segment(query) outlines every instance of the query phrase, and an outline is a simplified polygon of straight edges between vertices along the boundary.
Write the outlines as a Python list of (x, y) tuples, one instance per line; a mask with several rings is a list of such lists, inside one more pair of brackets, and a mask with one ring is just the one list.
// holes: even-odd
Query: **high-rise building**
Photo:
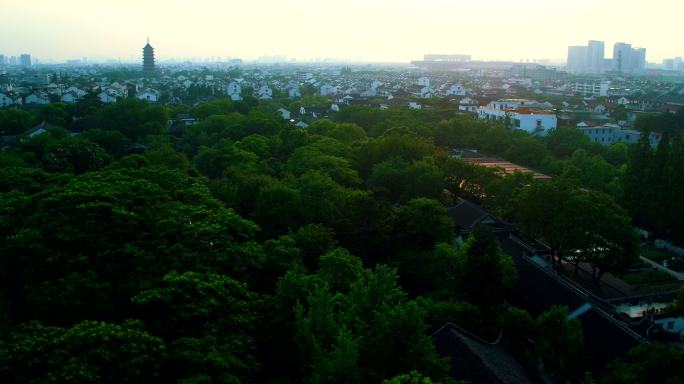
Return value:
[(0, 54), (0, 66), (8, 65), (7, 64), (7, 58), (4, 54)]
[(603, 72), (604, 58), (605, 44), (601, 41), (597, 41), (591, 40), (588, 42), (587, 53), (587, 68), (588, 72), (593, 73), (599, 73)]
[(155, 62), (154, 49), (149, 43), (149, 37), (147, 43), (143, 49), (143, 72), (154, 72), (155, 68)]
[(16, 66), (18, 63), (17, 57), (15, 56), (11, 56), (9, 59), (9, 65), (14, 66)]
[(32, 62), (31, 61), (31, 55), (29, 54), (21, 54), (19, 58), (19, 64), (22, 66), (27, 67), (31, 66)]
[(625, 73), (631, 73), (643, 71), (646, 65), (646, 48), (633, 48), (631, 44), (623, 43), (616, 43), (614, 47), (613, 56), (613, 63), (612, 67), (614, 71)]
[(631, 44), (623, 43), (615, 43), (613, 51), (613, 70), (620, 72), (628, 72), (631, 64), (631, 53), (632, 49)]
[(591, 40), (589, 41), (587, 46), (572, 46), (568, 47), (568, 53), (567, 68), (569, 72), (582, 73), (601, 73), (604, 68), (604, 42)]
[(588, 53), (588, 48), (585, 46), (568, 46), (567, 70), (570, 72), (583, 72), (586, 70), (586, 66)]
[(676, 57), (674, 60), (674, 69), (680, 71), (684, 71), (684, 59), (683, 61), (682, 57)]
[(675, 60), (673, 59), (663, 59), (663, 62), (662, 62), (664, 70), (674, 70), (675, 68)]
[(646, 48), (634, 48), (632, 51), (632, 71), (643, 71), (646, 66)]
[(681, 57), (677, 57), (675, 58), (669, 58), (663, 59), (662, 64), (663, 69), (672, 71), (673, 70), (681, 71), (684, 70), (684, 61)]

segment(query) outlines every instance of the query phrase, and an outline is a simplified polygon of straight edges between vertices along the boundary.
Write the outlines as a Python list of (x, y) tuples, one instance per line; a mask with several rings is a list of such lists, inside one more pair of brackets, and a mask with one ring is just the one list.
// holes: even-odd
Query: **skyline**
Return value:
[[(68, 0), (57, 3), (39, 0), (30, 0), (2, 5), (9, 17), (0, 27), (0, 54), (15, 55), (26, 53), (43, 60), (62, 61), (84, 57), (127, 61), (139, 59), (147, 35), (160, 56), (159, 60), (192, 58), (231, 57), (250, 61), (260, 57), (280, 55), (303, 61), (319, 58), (342, 58), (354, 61), (383, 62), (406, 62), (419, 59), (426, 53), (460, 53), (472, 55), (474, 60), (541, 60), (564, 61), (568, 46), (582, 44), (589, 40), (606, 41), (606, 55), (610, 55), (615, 42), (624, 42), (648, 49), (647, 61), (659, 63), (666, 58), (684, 55), (683, 49), (671, 45), (669, 36), (684, 5), (665, 0), (652, 0), (648, 9), (634, 9), (617, 0), (592, 1), (578, 0), (570, 7), (561, 6), (561, 1), (521, 0), (513, 4), (502, 0), (490, 0), (482, 4), (458, 4), (445, 0), (416, 1), (412, 0), (379, 0), (369, 3), (358, 0), (350, 0), (341, 6), (331, 1), (295, 0), (284, 1), (256, 0), (248, 4), (226, 4), (208, 0), (196, 0), (189, 8), (186, 2), (150, 0), (140, 4), (130, 0), (109, 4), (80, 0)], [(592, 25), (591, 30), (578, 30), (585, 25)]]

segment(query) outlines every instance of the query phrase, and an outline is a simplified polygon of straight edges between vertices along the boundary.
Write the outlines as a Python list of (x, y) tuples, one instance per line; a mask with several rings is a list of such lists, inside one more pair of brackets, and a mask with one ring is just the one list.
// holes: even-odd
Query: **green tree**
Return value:
[(16, 331), (11, 333), (6, 341), (0, 344), (0, 379), (4, 382), (48, 383), (158, 382), (161, 368), (166, 358), (166, 348), (162, 340), (146, 332), (141, 322), (127, 321), (120, 325), (93, 321), (84, 321), (69, 328), (51, 327), (35, 322), (21, 324)]
[(68, 128), (69, 124), (70, 116), (66, 108), (66, 104), (57, 103), (53, 103), (42, 106), (38, 112), (35, 118), (35, 123), (39, 124), (43, 122), (49, 123), (62, 128)]
[(581, 326), (578, 320), (568, 320), (568, 307), (553, 307), (539, 316), (536, 320), (537, 335), (535, 341), (536, 348), (544, 364), (544, 371), (552, 377), (556, 382), (564, 382), (568, 380), (581, 378), (587, 367), (588, 358), (586, 349), (584, 345)]
[(298, 190), (282, 184), (278, 183), (261, 190), (256, 198), (255, 207), (253, 214), (254, 220), (261, 225), (266, 233), (270, 235), (287, 233), (288, 231), (298, 227), (302, 223), (301, 200), (301, 195)]
[(417, 198), (409, 201), (404, 205), (395, 210), (396, 218), (394, 231), (398, 238), (397, 246), (399, 249), (416, 250), (430, 250), (434, 248), (435, 244), (442, 242), (449, 243), (453, 242), (454, 236), (454, 226), (453, 222), (446, 214), (446, 209), (440, 204), (434, 200), (423, 198)]
[(625, 205), (633, 217), (637, 218), (637, 222), (643, 222), (650, 208), (651, 200), (653, 197), (651, 184), (648, 181), (652, 172), (658, 172), (658, 170), (653, 168), (653, 153), (648, 138), (648, 134), (645, 132), (637, 144), (633, 145), (630, 149), (630, 153), (626, 171), (623, 178), (624, 198)]
[[(625, 384), (629, 383), (640, 384), (653, 383), (674, 384), (684, 382), (684, 353), (679, 348), (667, 346), (657, 342), (651, 342), (651, 343), (640, 345), (631, 350), (628, 357), (617, 361), (608, 366), (607, 370), (603, 377), (601, 383), (606, 384)], [(668, 369), (663, 369), (663, 367), (668, 367)]]
[(638, 260), (639, 246), (639, 238), (632, 226), (631, 220), (621, 208), (608, 196), (600, 193), (586, 192), (584, 198), (589, 200), (582, 212), (585, 217), (581, 226), (584, 232), (580, 234), (581, 257), (592, 265), (594, 283), (599, 284), (602, 276), (606, 273), (622, 274)]
[(113, 157), (118, 158), (124, 155), (127, 149), (131, 146), (132, 142), (131, 140), (118, 131), (109, 131), (97, 129), (93, 129), (82, 133), (82, 137), (98, 145), (109, 153)]
[(507, 159), (514, 162), (536, 168), (540, 167), (543, 163), (546, 157), (549, 156), (549, 151), (540, 139), (536, 137), (524, 136), (515, 139), (512, 143), (510, 148), (506, 152), (504, 156)]
[(375, 165), (372, 172), (369, 176), (367, 182), (370, 189), (379, 197), (386, 199), (392, 203), (403, 202), (420, 197), (436, 199), (440, 198), (444, 189), (444, 175), (434, 162), (429, 158), (411, 163), (405, 161), (400, 158), (393, 158)]
[(347, 292), (352, 284), (358, 280), (363, 271), (363, 262), (357, 257), (352, 255), (346, 250), (342, 248), (337, 248), (328, 252), (320, 257), (319, 268), (317, 274), (325, 281), (326, 281), (334, 292)]
[(261, 258), (252, 256), (255, 250), (249, 243), (259, 228), (213, 200), (202, 180), (188, 177), (173, 171), (150, 168), (128, 169), (87, 173), (70, 179), (63, 185), (55, 184), (31, 195), (31, 206), (16, 211), (10, 219), (16, 224), (3, 233), (0, 243), (0, 269), (3, 281), (3, 295), (14, 303), (13, 312), (19, 316), (59, 324), (72, 323), (80, 319), (119, 320), (127, 316), (132, 296), (172, 270), (220, 271), (247, 278), (259, 264)]
[(98, 145), (87, 140), (77, 139), (62, 140), (46, 148), (40, 161), (41, 168), (49, 172), (66, 172), (73, 173), (77, 175), (87, 172), (98, 170), (108, 163), (110, 158), (106, 152)]
[(351, 161), (346, 158), (349, 154), (345, 147), (340, 145), (338, 141), (326, 138), (296, 149), (289, 158), (284, 169), (298, 176), (310, 171), (318, 171), (328, 175), (334, 180), (341, 185), (354, 186), (360, 184), (361, 181), (356, 171), (352, 167)]
[(483, 225), (479, 225), (460, 249), (461, 257), (465, 260), (461, 278), (461, 289), (469, 301), (485, 308), (491, 308), (500, 303), (506, 290), (510, 288), (517, 277), (517, 272), (510, 256), (504, 254), (490, 229)]
[(181, 274), (173, 272), (164, 277), (159, 286), (140, 293), (132, 298), (133, 303), (139, 307), (139, 312), (153, 334), (166, 340), (168, 344), (168, 360), (161, 373), (169, 380), (186, 380), (192, 382), (209, 380), (218, 383), (240, 383), (250, 378), (256, 365), (254, 355), (254, 342), (250, 335), (253, 330), (255, 316), (252, 302), (257, 296), (249, 292), (245, 285), (228, 277), (215, 274), (188, 272)]
[(9, 108), (11, 109), (0, 110), (0, 133), (3, 135), (16, 135), (22, 133), (32, 127), (34, 121), (34, 117), (31, 113), (15, 108)]
[(334, 231), (321, 225), (313, 224), (308, 224), (301, 227), (292, 235), (295, 240), (297, 247), (301, 250), (303, 263), (310, 270), (314, 270), (319, 263), (319, 258), (335, 247), (337, 243)]
[(567, 158), (571, 156), (574, 151), (581, 148), (583, 149), (587, 149), (591, 147), (591, 143), (588, 137), (575, 127), (560, 127), (550, 131), (546, 139), (548, 149), (556, 156), (560, 158)]
[(547, 242), (552, 252), (552, 262), (566, 258), (575, 245), (577, 235), (582, 232), (577, 230), (582, 219), (579, 215), (578, 200), (573, 198), (573, 190), (562, 181), (538, 181), (521, 192), (514, 202), (516, 221), (520, 223), (522, 231), (531, 237), (539, 237)]

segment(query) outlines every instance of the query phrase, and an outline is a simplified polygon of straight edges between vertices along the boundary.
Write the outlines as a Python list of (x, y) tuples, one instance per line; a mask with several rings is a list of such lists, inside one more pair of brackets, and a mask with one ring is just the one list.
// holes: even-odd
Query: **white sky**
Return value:
[(40, 58), (59, 60), (87, 57), (137, 59), (148, 34), (159, 59), (220, 56), (238, 57), (249, 60), (264, 55), (284, 55), (301, 60), (319, 57), (349, 58), (355, 60), (404, 62), (421, 58), (424, 53), (463, 53), (484, 60), (565, 59), (568, 45), (586, 44), (589, 39), (606, 41), (606, 56), (610, 55), (615, 42), (622, 41), (647, 48), (647, 61), (658, 62), (667, 57), (684, 56), (684, 29), (679, 19), (684, 15), (684, 0), (311, 0), (0, 0), (0, 53), (15, 55), (26, 52)]

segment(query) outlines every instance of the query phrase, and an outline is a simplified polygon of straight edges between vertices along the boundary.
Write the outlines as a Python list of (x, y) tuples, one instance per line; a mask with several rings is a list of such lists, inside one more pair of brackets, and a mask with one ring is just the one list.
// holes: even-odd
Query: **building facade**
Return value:
[(640, 72), (645, 69), (646, 61), (646, 48), (633, 48), (630, 44), (621, 42), (614, 45), (612, 64), (612, 69), (617, 72), (624, 73), (631, 73)]
[(557, 117), (554, 111), (533, 107), (538, 103), (529, 100), (515, 99), (510, 100), (503, 100), (490, 102), (487, 106), (478, 108), (477, 113), (479, 119), (501, 122), (514, 129), (523, 130), (531, 134), (545, 136), (548, 131), (557, 127)]
[(610, 81), (576, 81), (570, 85), (573, 92), (580, 94), (583, 96), (606, 97), (610, 88)]
[[(593, 142), (608, 146), (612, 144), (621, 142), (628, 144), (635, 144), (641, 139), (641, 132), (633, 129), (627, 129), (615, 124), (606, 124), (596, 127), (588, 127), (585, 123), (581, 123), (576, 126), (582, 132)], [(656, 148), (662, 137), (661, 133), (652, 132), (649, 137), (649, 141), (652, 147)]]
[(23, 66), (24, 67), (28, 67), (32, 65), (31, 55), (29, 54), (21, 54), (19, 57), (19, 65)]
[(605, 44), (601, 41), (590, 40), (586, 46), (568, 46), (567, 69), (568, 71), (574, 73), (592, 73), (596, 74), (604, 72), (605, 52)]

